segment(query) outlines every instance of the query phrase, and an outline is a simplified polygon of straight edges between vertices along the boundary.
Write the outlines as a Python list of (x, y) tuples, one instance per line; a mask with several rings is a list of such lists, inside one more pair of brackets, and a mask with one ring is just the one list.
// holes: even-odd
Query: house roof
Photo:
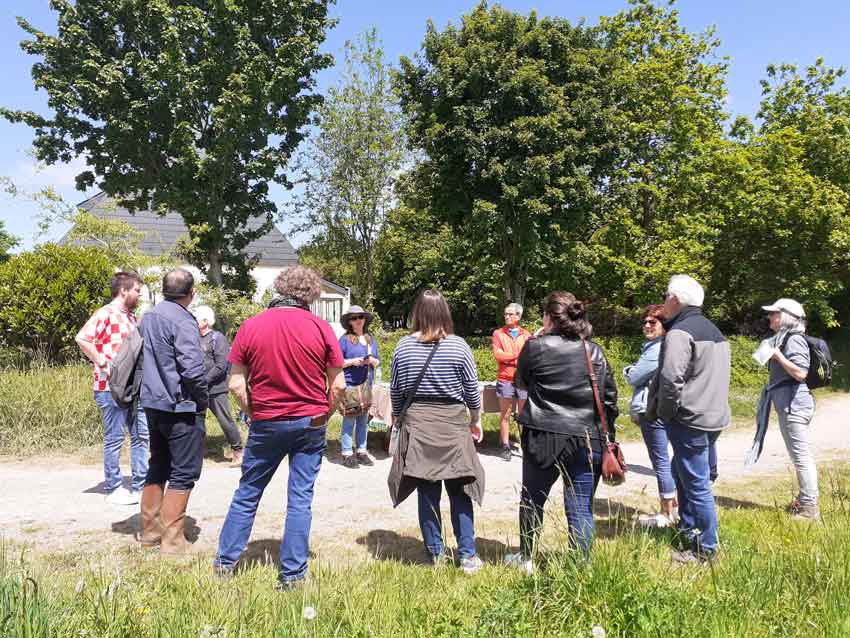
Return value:
[[(133, 213), (118, 205), (102, 191), (77, 206), (96, 216), (125, 222), (135, 229), (145, 233), (145, 238), (139, 243), (139, 249), (145, 254), (155, 256), (160, 255), (172, 249), (180, 236), (187, 234), (188, 230), (180, 215), (172, 211), (163, 216), (149, 210), (139, 210)], [(249, 244), (244, 251), (250, 256), (259, 255), (258, 266), (284, 267), (298, 264), (298, 256), (291, 244), (275, 225), (267, 234)], [(248, 229), (257, 229), (263, 222), (261, 218), (251, 217), (246, 224)], [(68, 242), (68, 232), (60, 239), (59, 244)]]

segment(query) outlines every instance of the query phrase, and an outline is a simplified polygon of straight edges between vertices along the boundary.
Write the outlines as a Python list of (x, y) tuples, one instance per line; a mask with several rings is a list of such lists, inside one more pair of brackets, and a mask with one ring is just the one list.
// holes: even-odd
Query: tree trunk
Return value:
[(215, 286), (220, 287), (223, 285), (221, 256), (220, 251), (216, 250), (210, 250), (208, 254), (208, 267), (206, 275), (208, 283)]

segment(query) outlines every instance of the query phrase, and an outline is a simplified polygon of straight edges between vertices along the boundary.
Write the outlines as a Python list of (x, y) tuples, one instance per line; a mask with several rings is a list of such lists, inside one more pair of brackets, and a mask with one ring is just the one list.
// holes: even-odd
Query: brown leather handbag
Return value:
[(586, 340), (582, 339), (588, 371), (592, 387), (597, 412), (600, 418), (601, 430), (604, 437), (602, 448), (602, 464), (601, 475), (604, 483), (615, 486), (625, 483), (627, 468), (619, 442), (612, 441), (610, 437), (607, 419), (601, 400), (596, 374), (592, 364), (589, 346)]

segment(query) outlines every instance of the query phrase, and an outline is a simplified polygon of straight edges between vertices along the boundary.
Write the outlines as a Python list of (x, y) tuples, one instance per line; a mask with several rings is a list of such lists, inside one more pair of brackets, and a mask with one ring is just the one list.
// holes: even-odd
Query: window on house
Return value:
[(313, 303), (312, 312), (329, 323), (339, 323), (342, 315), (342, 299), (326, 298), (321, 298)]

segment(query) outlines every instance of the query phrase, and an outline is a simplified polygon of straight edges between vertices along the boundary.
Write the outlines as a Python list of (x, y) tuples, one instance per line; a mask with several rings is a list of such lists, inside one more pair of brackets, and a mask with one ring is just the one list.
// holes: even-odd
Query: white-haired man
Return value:
[(504, 309), (505, 325), (492, 333), (492, 351), (498, 365), (496, 392), (499, 399), (500, 413), (500, 428), (501, 458), (505, 461), (510, 461), (512, 455), (509, 438), (510, 430), (510, 416), (516, 400), (516, 413), (521, 412), (527, 397), (527, 392), (517, 387), (514, 382), (518, 357), (531, 334), (519, 324), (524, 307), (517, 303), (510, 303)]
[(731, 416), (728, 398), (731, 364), (731, 352), (729, 344), (715, 325), (702, 315), (704, 292), (698, 281), (687, 275), (674, 275), (669, 282), (662, 312), (665, 319), (666, 337), (661, 349), (659, 367), (650, 389), (648, 411), (649, 418), (664, 420), (674, 455), (672, 462), (679, 506), (679, 530), (688, 545), (686, 550), (673, 552), (673, 559), (679, 562), (703, 561), (712, 559), (717, 551), (718, 539), (717, 516), (710, 478), (710, 451), (721, 431), (729, 425)]
[(230, 345), (225, 335), (213, 329), (215, 322), (215, 313), (211, 307), (204, 305), (194, 308), (193, 313), (199, 325), (201, 346), (204, 353), (204, 362), (209, 390), (209, 408), (219, 423), (232, 452), (231, 467), (241, 467), (243, 448), (240, 431), (233, 419), (228, 392), (228, 378), (230, 367), (228, 360)]

